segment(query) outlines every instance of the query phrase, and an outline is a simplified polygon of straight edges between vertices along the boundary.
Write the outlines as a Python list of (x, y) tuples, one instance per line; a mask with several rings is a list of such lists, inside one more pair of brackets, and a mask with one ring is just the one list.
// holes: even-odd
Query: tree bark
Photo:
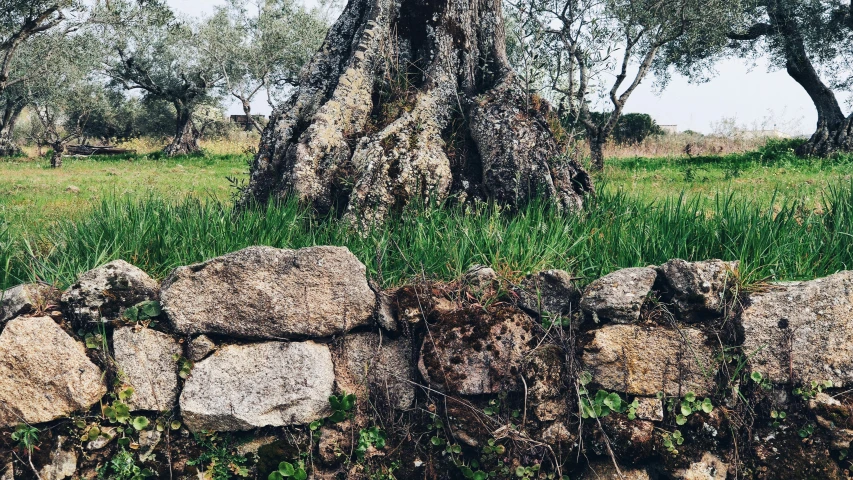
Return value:
[(65, 142), (56, 142), (51, 145), (53, 150), (50, 163), (51, 168), (60, 168), (62, 165), (62, 157), (65, 150)]
[(807, 142), (798, 149), (797, 154), (805, 156), (828, 156), (836, 152), (853, 152), (853, 115), (846, 119), (833, 91), (823, 82), (813, 65), (806, 51), (805, 42), (794, 14), (789, 11), (789, 7), (783, 0), (775, 0), (768, 3), (768, 12), (775, 31), (781, 35), (786, 61), (786, 70), (790, 77), (800, 84), (809, 95), (818, 113), (816, 131)]
[(364, 225), (375, 224), (413, 201), (440, 202), (454, 195), (458, 200), (491, 199), (515, 208), (537, 195), (545, 196), (561, 208), (576, 209), (582, 206), (584, 193), (594, 191), (588, 175), (574, 160), (557, 160), (561, 153), (546, 121), (547, 106), (534, 107), (521, 82), (511, 70), (507, 61), (500, 0), (351, 0), (314, 58), (302, 71), (298, 93), (275, 112), (263, 132), (259, 150), (251, 169), (250, 181), (240, 203), (262, 202), (293, 194), (322, 213), (333, 212)]
[(198, 144), (199, 133), (194, 124), (192, 118), (192, 111), (180, 102), (175, 102), (177, 115), (176, 120), (176, 133), (173, 140), (164, 150), (165, 155), (171, 157), (196, 153), (201, 150)]
[(589, 144), (591, 161), (590, 164), (591, 171), (599, 172), (603, 170), (604, 166), (604, 154), (603, 149), (605, 142), (601, 141), (596, 137), (590, 136), (588, 140)]
[(14, 127), (23, 109), (23, 103), (7, 100), (7, 101), (2, 113), (2, 118), (0, 118), (0, 157), (7, 157), (16, 156), (21, 154), (21, 150), (19, 146), (15, 144), (12, 138)]

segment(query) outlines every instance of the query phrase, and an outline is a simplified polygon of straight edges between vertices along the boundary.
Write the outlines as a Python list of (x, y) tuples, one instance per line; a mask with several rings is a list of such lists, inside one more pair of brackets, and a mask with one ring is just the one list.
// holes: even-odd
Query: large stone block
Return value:
[(736, 286), (739, 261), (725, 262), (721, 260), (712, 260), (696, 262), (689, 262), (679, 259), (673, 259), (660, 266), (658, 270), (664, 280), (667, 298), (674, 305), (676, 312), (681, 319), (690, 322), (701, 321), (721, 314), (725, 306), (727, 292)]
[(115, 330), (113, 337), (114, 357), (124, 382), (133, 388), (134, 392), (127, 403), (132, 410), (143, 410), (160, 411), (172, 409), (175, 405), (179, 389), (176, 356), (182, 354), (182, 349), (176, 340), (168, 335), (148, 328), (137, 329), (133, 327), (123, 327)]
[(175, 330), (183, 334), (211, 333), (246, 338), (275, 339), (328, 336), (346, 332), (355, 327), (369, 324), (376, 306), (376, 296), (369, 286), (365, 274), (365, 267), (348, 249), (341, 247), (315, 247), (296, 250), (285, 250), (268, 247), (250, 247), (200, 264), (177, 268), (162, 284), (161, 303)]
[(282, 426), (296, 424), (306, 424), (331, 414), (328, 398), (333, 394), (335, 376), (331, 353), (327, 346), (308, 341), (291, 343), (273, 342), (245, 345), (230, 345), (221, 348), (212, 355), (196, 364), (181, 393), (180, 404), (184, 422), (191, 430), (230, 431), (246, 430), (267, 426)]
[(610, 325), (592, 332), (593, 338), (584, 348), (582, 359), (584, 366), (593, 376), (593, 380), (607, 390), (627, 393), (631, 395), (652, 396), (661, 391), (669, 396), (682, 396), (689, 391), (702, 396), (712, 395), (714, 389), (714, 378), (717, 368), (713, 350), (709, 345), (709, 338), (699, 330), (688, 328), (677, 330), (660, 327), (644, 327), (633, 325)]
[(106, 392), (100, 369), (90, 361), (86, 355), (84, 346), (77, 342), (48, 317), (21, 317), (8, 322), (0, 337), (0, 428), (13, 426), (24, 422), (32, 424), (47, 422), (88, 408), (99, 401)]
[(628, 268), (613, 272), (591, 283), (584, 291), (580, 304), (581, 308), (586, 315), (596, 322), (607, 320), (617, 323), (633, 323), (639, 319), (641, 308), (647, 296), (651, 291), (658, 274), (653, 268)]
[(24, 314), (31, 313), (50, 304), (58, 302), (59, 298), (59, 292), (49, 285), (37, 283), (19, 285), (4, 291), (0, 291), (0, 329), (3, 323), (19, 315)]
[(158, 293), (158, 284), (142, 270), (122, 260), (117, 260), (80, 275), (78, 282), (71, 286), (61, 297), (66, 315), (76, 323), (99, 322), (111, 322), (119, 319), (126, 309), (143, 301), (156, 300)]
[(393, 339), (382, 337), (377, 333), (366, 332), (347, 335), (335, 352), (336, 381), (339, 389), (348, 393), (355, 393), (359, 399), (367, 399), (368, 392), (373, 392), (380, 400), (397, 409), (406, 409), (411, 407), (415, 399), (414, 372), (412, 365), (410, 344), (404, 339)]
[(836, 387), (853, 385), (853, 271), (847, 271), (817, 280), (772, 285), (763, 292), (751, 294), (741, 315), (744, 334), (743, 352), (749, 357), (751, 369), (769, 377), (772, 382), (780, 384), (831, 380)]

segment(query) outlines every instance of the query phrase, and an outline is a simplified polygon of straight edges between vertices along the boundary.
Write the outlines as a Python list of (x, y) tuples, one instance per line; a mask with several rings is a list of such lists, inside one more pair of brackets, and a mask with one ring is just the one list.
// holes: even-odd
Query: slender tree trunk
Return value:
[(51, 145), (53, 150), (50, 163), (51, 168), (60, 168), (62, 165), (62, 157), (64, 153), (65, 149), (65, 142), (56, 142)]
[(176, 133), (172, 142), (164, 149), (164, 153), (170, 157), (195, 153), (201, 150), (198, 144), (199, 133), (194, 124), (192, 118), (192, 111), (181, 102), (176, 102), (175, 105), (177, 113), (176, 122)]
[(601, 140), (597, 137), (589, 136), (590, 159), (591, 157), (590, 168), (592, 171), (599, 172), (603, 170), (604, 166), (604, 154), (603, 150), (605, 142)]
[(833, 91), (823, 82), (808, 56), (805, 46), (805, 42), (794, 14), (788, 10), (788, 5), (781, 0), (776, 0), (770, 3), (769, 13), (772, 21), (783, 40), (786, 62), (786, 71), (809, 95), (818, 113), (816, 131), (806, 143), (799, 148), (797, 153), (801, 155), (826, 156), (839, 151), (853, 152), (853, 114), (846, 119)]
[(12, 136), (16, 122), (23, 108), (23, 104), (17, 103), (13, 103), (10, 99), (5, 106), (2, 117), (0, 120), (0, 157), (6, 157), (20, 155), (21, 151), (20, 147), (13, 141)]
[(573, 160), (556, 160), (560, 152), (546, 121), (547, 107), (531, 109), (527, 91), (508, 65), (500, 0), (350, 0), (319, 51), (302, 72), (299, 91), (275, 112), (265, 130), (241, 204), (294, 194), (321, 212), (335, 212), (363, 225), (377, 223), (413, 201), (440, 202), (453, 195), (462, 201), (478, 198), (492, 200), (517, 208), (535, 195), (545, 196), (561, 208), (576, 209), (582, 206), (584, 194), (593, 190), (588, 174)]
[(238, 97), (241, 101), (244, 114), (247, 118), (247, 123), (245, 127), (245, 131), (250, 131), (253, 129), (260, 133), (263, 133), (263, 128), (256, 120), (251, 113), (251, 105), (248, 99)]

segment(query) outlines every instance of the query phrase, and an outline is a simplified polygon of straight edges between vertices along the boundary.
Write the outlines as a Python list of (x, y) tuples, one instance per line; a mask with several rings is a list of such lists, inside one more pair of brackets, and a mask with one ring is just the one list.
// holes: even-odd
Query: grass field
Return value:
[(255, 244), (294, 248), (318, 244), (347, 245), (367, 265), (371, 275), (387, 287), (422, 275), (451, 280), (474, 263), (491, 264), (511, 279), (540, 268), (564, 268), (588, 280), (617, 268), (660, 263), (674, 257), (690, 259), (721, 258), (742, 260), (745, 280), (813, 278), (853, 267), (853, 157), (821, 161), (794, 157), (789, 144), (773, 144), (753, 152), (716, 157), (682, 158), (614, 158), (598, 180), (599, 192), (581, 215), (563, 215), (535, 203), (513, 217), (485, 205), (469, 212), (456, 209), (414, 208), (382, 228), (362, 237), (341, 222), (317, 220), (295, 204), (234, 215), (229, 206), (233, 189), (226, 177), (245, 178), (249, 156), (231, 151), (168, 160), (152, 154), (112, 158), (67, 159), (61, 171), (48, 169), (45, 159), (0, 160), (0, 288), (36, 278), (64, 286), (72, 282), (78, 273), (115, 258), (123, 258), (161, 278), (173, 268)]

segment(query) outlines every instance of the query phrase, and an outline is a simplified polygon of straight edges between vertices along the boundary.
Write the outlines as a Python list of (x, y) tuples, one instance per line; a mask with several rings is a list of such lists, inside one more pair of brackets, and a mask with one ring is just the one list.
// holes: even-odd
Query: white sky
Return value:
[[(738, 124), (749, 127), (776, 128), (791, 134), (810, 134), (814, 129), (817, 117), (813, 106), (804, 90), (783, 71), (768, 72), (767, 64), (760, 64), (750, 69), (747, 63), (739, 60), (728, 60), (719, 63), (716, 68), (718, 75), (709, 82), (701, 84), (690, 84), (684, 77), (674, 76), (664, 92), (656, 92), (653, 86), (653, 79), (649, 78), (633, 93), (626, 105), (626, 112), (640, 112), (649, 114), (661, 125), (677, 125), (679, 130), (691, 130), (707, 133), (711, 133), (713, 124), (724, 118), (736, 118)], [(210, 13), (215, 5), (224, 4), (224, 0), (167, 0), (176, 11), (195, 16)], [(268, 114), (270, 109), (264, 100), (252, 106), (257, 113)], [(242, 114), (242, 109), (235, 103), (229, 107), (229, 113)]]

